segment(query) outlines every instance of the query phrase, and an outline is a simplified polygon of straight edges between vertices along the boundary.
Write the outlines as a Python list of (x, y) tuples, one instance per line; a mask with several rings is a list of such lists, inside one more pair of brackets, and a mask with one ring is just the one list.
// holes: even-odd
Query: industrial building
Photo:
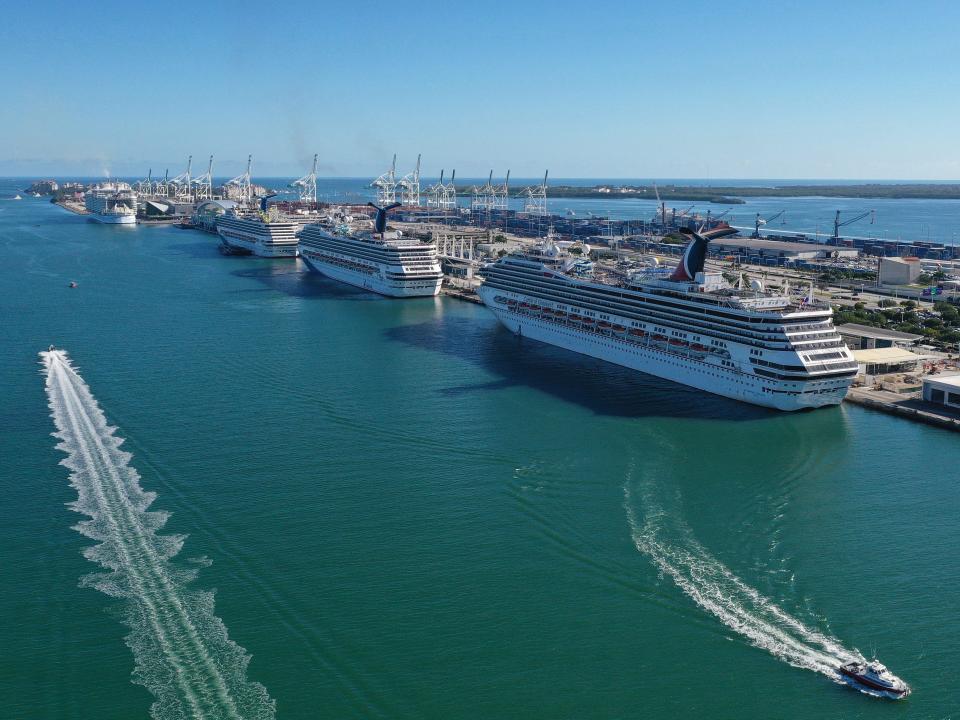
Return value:
[(924, 336), (897, 331), (851, 323), (840, 325), (836, 328), (846, 345), (852, 350), (863, 350), (879, 348), (889, 348), (893, 347), (906, 348), (916, 344)]
[(744, 262), (750, 262), (756, 264), (779, 264), (796, 261), (830, 257), (842, 257), (857, 258), (860, 251), (854, 248), (834, 247), (798, 242), (758, 238), (729, 237), (711, 240), (710, 249), (712, 253), (723, 256), (733, 256)]
[(960, 374), (942, 376), (936, 375), (923, 378), (922, 393), (923, 400), (942, 406), (960, 410)]
[(907, 285), (915, 283), (922, 271), (919, 257), (885, 257), (880, 260), (879, 271), (879, 283), (887, 285)]

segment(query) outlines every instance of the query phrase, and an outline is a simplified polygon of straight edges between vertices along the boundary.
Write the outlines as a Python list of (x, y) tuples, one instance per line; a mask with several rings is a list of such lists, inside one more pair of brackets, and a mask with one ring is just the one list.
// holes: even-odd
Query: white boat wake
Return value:
[(643, 520), (639, 520), (629, 483), (624, 485), (624, 506), (635, 546), (699, 606), (713, 615), (729, 628), (756, 646), (793, 666), (818, 672), (839, 683), (844, 682), (837, 669), (843, 662), (864, 659), (858, 651), (844, 648), (839, 640), (806, 625), (737, 577), (693, 538), (687, 527), (670, 527), (685, 537), (680, 545), (666, 540), (663, 524), (666, 513), (649, 491), (640, 499), (644, 514)]
[(72, 471), (70, 480), (79, 497), (70, 507), (90, 517), (74, 528), (100, 543), (84, 550), (84, 556), (110, 570), (84, 577), (81, 583), (126, 601), (122, 617), (131, 630), (126, 640), (135, 657), (134, 681), (146, 687), (157, 698), (150, 709), (153, 717), (162, 720), (185, 718), (256, 720), (275, 717), (275, 705), (264, 686), (245, 677), (250, 655), (228, 637), (225, 625), (214, 613), (214, 593), (189, 588), (197, 571), (176, 566), (170, 560), (179, 553), (186, 536), (158, 535), (169, 513), (147, 510), (157, 495), (142, 490), (137, 471), (129, 465), (131, 455), (119, 449), (123, 439), (115, 436), (84, 380), (78, 375), (64, 351), (52, 350), (40, 354), (46, 377), (46, 390), (60, 448), (68, 456), (60, 462)]

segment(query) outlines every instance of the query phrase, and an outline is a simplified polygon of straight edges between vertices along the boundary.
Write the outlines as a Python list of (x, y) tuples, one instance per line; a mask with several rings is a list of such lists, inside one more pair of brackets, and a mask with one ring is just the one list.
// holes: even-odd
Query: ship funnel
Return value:
[(680, 233), (691, 238), (684, 251), (680, 261), (673, 273), (669, 277), (670, 281), (691, 282), (696, 278), (697, 273), (702, 272), (704, 268), (709, 239), (701, 234), (687, 228), (680, 228)]
[(380, 207), (371, 202), (367, 202), (368, 206), (375, 208), (377, 211), (374, 227), (375, 233), (383, 234), (386, 228), (387, 214), (388, 211), (401, 205), (402, 204), (398, 202), (382, 207)]
[(275, 196), (278, 193), (273, 193), (261, 197), (259, 203), (260, 209), (263, 213), (267, 211), (268, 203), (269, 199)]

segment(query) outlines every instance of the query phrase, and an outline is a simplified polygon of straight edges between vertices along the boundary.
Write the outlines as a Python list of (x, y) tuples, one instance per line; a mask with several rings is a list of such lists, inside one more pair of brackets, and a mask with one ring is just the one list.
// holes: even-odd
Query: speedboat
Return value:
[(873, 660), (868, 662), (858, 661), (852, 661), (841, 665), (838, 670), (845, 681), (853, 685), (883, 694), (894, 699), (900, 699), (909, 694), (911, 690), (907, 684), (888, 670), (882, 663)]

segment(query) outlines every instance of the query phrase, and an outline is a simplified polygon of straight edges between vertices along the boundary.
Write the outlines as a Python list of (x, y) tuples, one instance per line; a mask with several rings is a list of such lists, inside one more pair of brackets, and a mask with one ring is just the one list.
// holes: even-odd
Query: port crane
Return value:
[(192, 154), (188, 157), (187, 170), (169, 181), (173, 185), (174, 197), (179, 200), (187, 201), (191, 199), (191, 182)]
[(251, 169), (252, 165), (252, 154), (249, 155), (245, 173), (233, 178), (225, 183), (223, 187), (237, 188), (240, 199), (248, 204), (252, 199)]
[(397, 185), (401, 192), (401, 201), (403, 205), (414, 206), (420, 206), (420, 175), (421, 155), (418, 154), (415, 170), (411, 173), (404, 175)]
[(456, 207), (455, 170), (454, 168), (449, 185), (444, 182), (445, 170), (442, 168), (439, 182), (428, 187), (426, 191), (427, 197), (427, 205), (433, 207), (443, 210), (451, 209)]
[(195, 187), (194, 196), (194, 200), (209, 200), (213, 198), (212, 186), (213, 178), (212, 173), (213, 155), (209, 156), (208, 169), (206, 173), (193, 179), (191, 184)]
[(875, 210), (870, 210), (864, 211), (853, 217), (841, 222), (841, 210), (837, 210), (834, 222), (834, 232), (831, 239), (835, 244), (839, 242), (839, 228), (852, 224), (870, 216), (870, 224), (874, 224), (875, 220)]
[(720, 220), (728, 214), (732, 210), (729, 208), (714, 217), (711, 217), (712, 211), (708, 208), (705, 222), (700, 225), (698, 232), (701, 232), (705, 229), (709, 229), (711, 220), (716, 221)]
[(785, 210), (782, 210), (767, 218), (763, 218), (759, 213), (756, 214), (755, 223), (755, 230), (751, 237), (756, 238), (760, 238), (760, 229), (761, 225), (765, 225), (779, 218), (785, 214)]
[(510, 171), (508, 168), (504, 183), (494, 187), (493, 200), (491, 207), (499, 209), (507, 209), (508, 205)]
[(316, 171), (318, 158), (318, 154), (314, 154), (312, 168), (310, 173), (290, 183), (289, 187), (298, 189), (300, 203), (316, 204), (317, 200), (317, 181)]
[(542, 184), (525, 188), (522, 193), (525, 199), (524, 201), (523, 212), (529, 215), (540, 217), (547, 215), (546, 198), (548, 175), (548, 169), (545, 173)]
[(659, 209), (660, 221), (662, 225), (666, 226), (666, 218), (665, 203), (660, 197), (658, 188), (656, 182), (653, 182), (653, 186), (655, 193), (656, 199)]
[(391, 204), (396, 201), (396, 189), (398, 184), (396, 180), (396, 154), (394, 154), (392, 164), (388, 172), (381, 175), (371, 183), (371, 187), (377, 188), (377, 201), (382, 207)]

